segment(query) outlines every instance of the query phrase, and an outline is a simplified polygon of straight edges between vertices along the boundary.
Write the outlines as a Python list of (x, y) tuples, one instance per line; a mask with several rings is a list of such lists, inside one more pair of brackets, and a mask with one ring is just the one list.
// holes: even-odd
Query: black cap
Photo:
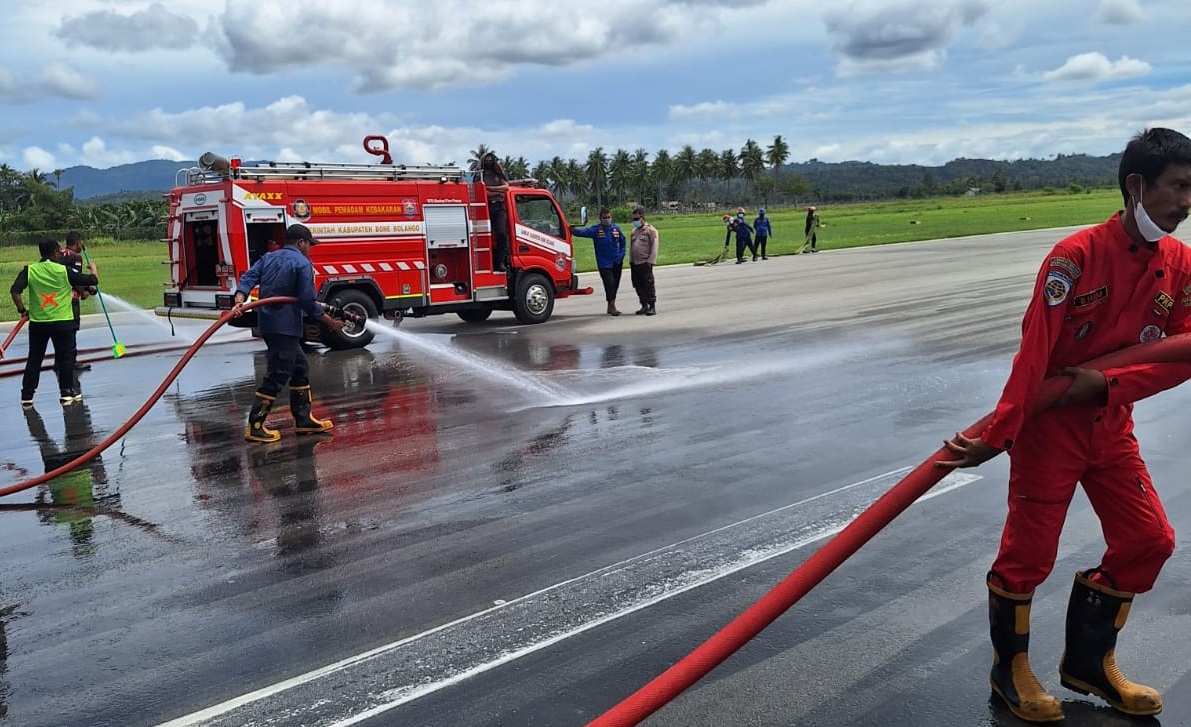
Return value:
[(319, 244), (319, 240), (315, 239), (310, 231), (305, 225), (299, 224), (293, 224), (287, 228), (285, 235), (285, 240), (286, 244), (291, 244), (300, 241), (308, 241), (312, 246)]

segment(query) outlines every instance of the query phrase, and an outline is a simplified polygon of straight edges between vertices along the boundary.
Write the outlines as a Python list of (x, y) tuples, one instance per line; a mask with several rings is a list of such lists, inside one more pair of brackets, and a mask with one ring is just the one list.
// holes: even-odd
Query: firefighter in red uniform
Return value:
[[(1035, 588), (1045, 580), (1055, 564), (1060, 533), (1078, 481), (1100, 519), (1107, 547), (1097, 567), (1076, 573), (1066, 616), (1066, 646), (1060, 665), (1061, 685), (1085, 694), (1095, 694), (1123, 713), (1141, 716), (1159, 714), (1163, 703), (1156, 689), (1128, 681), (1116, 666), (1115, 645), (1135, 594), (1151, 590), (1176, 541), (1134, 437), (1131, 402), (1191, 379), (1191, 364), (1142, 365), (1097, 371), (1078, 367), (1083, 362), (1132, 345), (1191, 330), (1191, 251), (1171, 234), (1191, 211), (1191, 139), (1170, 129), (1152, 128), (1134, 136), (1124, 151), (1117, 176), (1126, 208), (1105, 222), (1060, 240), (1042, 264), (1022, 325), (1021, 345), (990, 423), (978, 439), (958, 434), (944, 445), (959, 458), (939, 465), (947, 467), (973, 467), (1008, 449), (1010, 456), (1008, 511), (999, 551), (988, 575), (990, 633), (995, 652), (990, 686), (1016, 716), (1035, 723), (1063, 720), (1060, 702), (1043, 688), (1028, 663), (1030, 605)], [(1058, 375), (1071, 376), (1071, 384), (1053, 408), (1029, 414), (1042, 380)]]

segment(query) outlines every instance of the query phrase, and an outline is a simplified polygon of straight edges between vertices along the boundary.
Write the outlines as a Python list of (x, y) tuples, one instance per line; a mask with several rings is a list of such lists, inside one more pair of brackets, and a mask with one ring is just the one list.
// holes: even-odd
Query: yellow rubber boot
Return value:
[(991, 581), (988, 583), (990, 634), (994, 649), (994, 662), (990, 675), (990, 685), (993, 692), (1001, 698), (1013, 714), (1023, 720), (1035, 723), (1057, 722), (1065, 719), (1059, 700), (1047, 692), (1031, 669), (1028, 659), (1031, 608), (1033, 592), (1026, 594), (1011, 593), (995, 586)]
[(266, 425), (266, 420), (276, 398), (259, 392), (255, 392), (255, 398), (244, 436), (247, 441), (260, 442), (274, 442), (280, 440), (281, 436), (278, 431), (271, 429)]
[(310, 385), (290, 387), (291, 410), (295, 423), (295, 430), (297, 434), (313, 434), (325, 432), (333, 428), (333, 422), (329, 420), (319, 419), (312, 416), (312, 395)]
[(1060, 666), (1061, 685), (1080, 693), (1097, 695), (1119, 712), (1133, 716), (1150, 716), (1160, 714), (1163, 705), (1161, 695), (1153, 688), (1132, 682), (1121, 673), (1115, 657), (1117, 635), (1126, 622), (1135, 594), (1115, 590), (1102, 583), (1092, 580), (1095, 570), (1077, 572), (1072, 588), (1066, 620), (1066, 648)]

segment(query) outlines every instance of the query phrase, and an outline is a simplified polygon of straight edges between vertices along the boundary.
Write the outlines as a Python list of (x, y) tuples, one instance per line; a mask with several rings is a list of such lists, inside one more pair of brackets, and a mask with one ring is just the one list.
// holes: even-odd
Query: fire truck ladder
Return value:
[(189, 184), (221, 181), (231, 179), (304, 181), (309, 180), (356, 180), (397, 181), (416, 180), (449, 182), (459, 182), (464, 180), (464, 170), (455, 166), (413, 166), (397, 164), (329, 164), (302, 162), (265, 162), (255, 165), (216, 169), (191, 168), (186, 170)]

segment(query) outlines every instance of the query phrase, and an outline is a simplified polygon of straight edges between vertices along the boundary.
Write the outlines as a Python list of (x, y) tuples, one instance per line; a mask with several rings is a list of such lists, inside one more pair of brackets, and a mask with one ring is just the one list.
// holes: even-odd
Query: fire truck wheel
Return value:
[[(324, 327), (321, 332), (323, 342), (330, 348), (339, 350), (363, 347), (373, 340), (374, 333), (363, 324), (356, 324), (349, 321), (340, 332), (334, 332)], [(368, 295), (358, 290), (346, 290), (332, 295), (329, 302), (347, 312), (368, 319), (375, 319), (378, 314), (374, 303)]]
[(515, 316), (521, 323), (534, 324), (545, 322), (551, 316), (554, 303), (554, 289), (549, 281), (542, 275), (538, 273), (528, 273), (518, 282), (516, 298), (513, 302)]
[(492, 310), (490, 307), (485, 307), (481, 308), (474, 308), (457, 311), (459, 318), (466, 322), (472, 322), (476, 323), (484, 321), (490, 317)]

